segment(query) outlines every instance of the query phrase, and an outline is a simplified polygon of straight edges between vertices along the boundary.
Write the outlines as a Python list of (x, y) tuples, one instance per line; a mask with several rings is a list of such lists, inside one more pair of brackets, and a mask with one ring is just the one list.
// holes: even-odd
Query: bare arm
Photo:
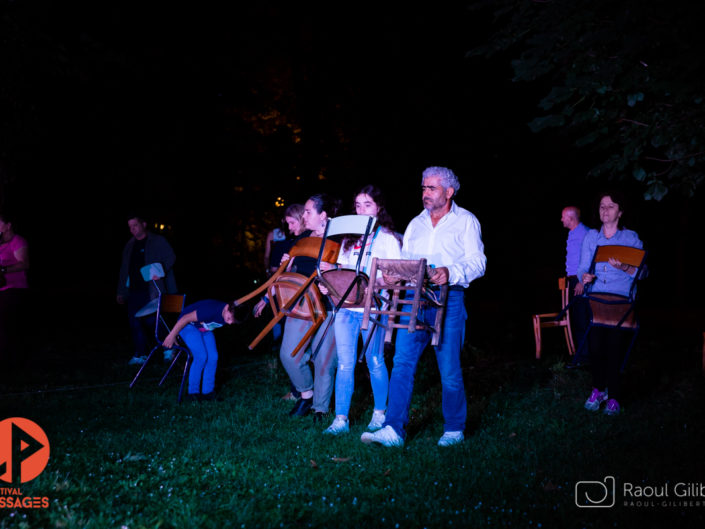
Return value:
[(163, 342), (164, 347), (168, 348), (172, 347), (175, 343), (178, 336), (181, 330), (189, 324), (197, 321), (197, 311), (193, 311), (182, 316), (176, 323), (172, 329)]

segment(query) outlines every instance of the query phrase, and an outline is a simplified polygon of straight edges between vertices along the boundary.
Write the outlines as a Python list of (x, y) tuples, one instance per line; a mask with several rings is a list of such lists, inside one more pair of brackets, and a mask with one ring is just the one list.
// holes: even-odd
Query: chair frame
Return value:
[[(181, 314), (185, 305), (185, 294), (165, 294), (160, 292), (158, 298), (157, 311), (155, 319), (155, 323), (154, 336), (157, 344), (152, 349), (130, 384), (130, 389), (134, 386), (152, 357), (157, 350), (165, 347), (159, 336), (160, 323), (168, 333), (172, 331), (164, 318), (164, 313), (177, 314)], [(184, 344), (180, 337), (177, 337), (177, 342), (170, 349), (175, 349), (177, 353), (172, 360), (167, 370), (161, 379), (158, 385), (161, 387), (182, 353), (186, 354), (186, 362), (182, 376), (178, 397), (178, 402), (181, 403), (186, 379), (192, 360), (192, 355), (188, 347)]]
[[(370, 274), (371, 280), (365, 299), (364, 313), (361, 328), (366, 330), (371, 322), (386, 329), (385, 336), (385, 343), (391, 343), (394, 329), (403, 328), (412, 333), (418, 330), (426, 330), (432, 333), (431, 345), (436, 346), (440, 343), (442, 335), (442, 327), (448, 295), (449, 288), (447, 284), (440, 286), (440, 294), (437, 298), (429, 292), (424, 283), (428, 268), (426, 259), (412, 260), (386, 259), (373, 258)], [(399, 284), (389, 284), (383, 280), (377, 280), (377, 270), (389, 270), (394, 268), (415, 269), (415, 276), (405, 275)], [(437, 309), (435, 321), (433, 325), (418, 321), (418, 310), (425, 305), (429, 305)], [(413, 290), (413, 296), (411, 300), (400, 295)], [(385, 316), (389, 317), (387, 323), (383, 324), (377, 317)], [(403, 317), (408, 317), (409, 321), (406, 325), (397, 320)], [(380, 291), (386, 291), (392, 295), (388, 297), (383, 297)], [(408, 305), (412, 306), (410, 311), (404, 311), (403, 307)]]
[[(316, 270), (318, 281), (325, 286), (328, 291), (331, 301), (334, 297), (339, 299), (338, 303), (334, 305), (332, 316), (327, 322), (320, 339), (311, 357), (316, 358), (326, 336), (340, 309), (345, 305), (348, 298), (356, 286), (360, 287), (365, 283), (369, 284), (369, 277), (360, 270), (368, 239), (372, 232), (377, 219), (373, 216), (363, 215), (345, 215), (332, 218), (327, 221), (316, 266)], [(330, 282), (326, 279), (324, 275), (343, 271), (348, 269), (339, 269), (323, 272), (320, 267), (323, 255), (324, 243), (330, 237), (338, 235), (355, 235), (362, 236), (361, 249), (354, 270), (354, 276), (343, 294), (338, 293)], [(371, 331), (363, 347), (363, 354), (373, 333)]]
[(535, 356), (538, 361), (541, 357), (542, 347), (542, 328), (563, 328), (567, 347), (570, 356), (574, 355), (576, 351), (572, 334), (570, 322), (570, 313), (567, 309), (570, 297), (568, 278), (564, 276), (558, 279), (558, 285), (561, 295), (561, 311), (557, 312), (534, 314), (532, 318), (535, 342)]
[[(635, 311), (636, 297), (636, 286), (642, 275), (647, 255), (647, 250), (627, 246), (615, 245), (605, 245), (596, 247), (589, 270), (592, 275), (598, 262), (607, 262), (610, 257), (614, 257), (623, 263), (635, 267), (636, 269), (628, 296), (623, 296), (611, 293), (593, 292), (594, 282), (587, 285), (583, 296), (590, 306), (590, 320), (585, 333), (580, 342), (579, 347), (584, 346), (592, 327), (596, 326), (612, 328), (621, 328), (632, 331), (633, 335), (622, 363), (621, 370), (624, 370), (640, 329), (640, 323)], [(626, 311), (616, 325), (605, 324), (594, 321), (594, 314), (591, 301), (608, 306), (628, 305)], [(625, 325), (627, 321), (631, 315), (633, 324)]]
[[(286, 271), (295, 257), (310, 257), (332, 263), (336, 262), (340, 247), (337, 242), (316, 237), (306, 237), (298, 241), (290, 250), (289, 257), (268, 280), (252, 292), (240, 298), (234, 302), (235, 306), (240, 306), (254, 297), (266, 291), (269, 295), (269, 303), (275, 316), (248, 346), (250, 350), (254, 349), (279, 321), (285, 317), (290, 317), (311, 321), (313, 325), (292, 352), (290, 356), (295, 356), (307, 343), (313, 336), (327, 316), (326, 310), (320, 293), (314, 281), (318, 275), (317, 269), (308, 277), (303, 275)], [(308, 312), (296, 308), (303, 302), (308, 309)], [(293, 294), (288, 298), (281, 297), (286, 293), (290, 293), (293, 289)]]

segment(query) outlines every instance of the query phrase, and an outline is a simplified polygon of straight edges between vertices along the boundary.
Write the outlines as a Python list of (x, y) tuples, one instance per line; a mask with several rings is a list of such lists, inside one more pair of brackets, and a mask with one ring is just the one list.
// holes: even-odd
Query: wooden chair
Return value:
[(314, 281), (318, 274), (317, 270), (307, 277), (301, 274), (286, 271), (293, 258), (300, 257), (309, 257), (332, 263), (336, 262), (340, 247), (337, 242), (316, 237), (308, 237), (299, 240), (292, 248), (289, 253), (289, 259), (280, 265), (279, 269), (261, 286), (249, 294), (235, 301), (235, 305), (239, 306), (256, 296), (266, 292), (274, 317), (251, 343), (248, 347), (251, 351), (282, 318), (287, 317), (311, 321), (312, 326), (290, 355), (295, 356), (307, 343), (312, 337), (326, 318), (327, 314), (322, 297)]
[[(367, 329), (370, 321), (386, 329), (384, 342), (391, 343), (394, 329), (405, 328), (411, 333), (417, 330), (426, 330), (432, 333), (431, 345), (438, 345), (441, 339), (442, 325), (449, 288), (447, 284), (440, 287), (437, 291), (426, 286), (424, 282), (427, 272), (426, 259), (414, 260), (402, 260), (373, 258), (370, 273), (370, 285), (365, 296), (362, 329)], [(436, 317), (432, 324), (418, 320), (419, 309), (425, 306), (437, 308)], [(394, 276), (399, 282), (395, 284), (388, 284), (381, 278), (377, 278), (378, 270), (389, 276)], [(385, 315), (389, 317), (386, 324), (382, 324), (381, 319)], [(409, 320), (405, 323), (402, 322), (402, 318)]]
[(569, 302), (569, 280), (565, 277), (558, 278), (558, 286), (561, 296), (561, 311), (557, 312), (536, 314), (533, 315), (533, 326), (535, 341), (535, 354), (537, 360), (541, 358), (542, 344), (542, 329), (547, 328), (563, 328), (569, 355), (574, 355), (575, 351), (575, 347), (570, 325), (570, 314), (567, 309)]
[(581, 347), (586, 340), (592, 327), (597, 326), (626, 329), (632, 332), (632, 338), (625, 355), (621, 370), (626, 366), (627, 361), (639, 331), (639, 321), (634, 309), (636, 301), (636, 286), (643, 273), (647, 251), (627, 246), (613, 245), (597, 246), (588, 272), (594, 275), (597, 263), (606, 262), (612, 257), (637, 269), (629, 292), (626, 296), (610, 293), (596, 291), (599, 286), (599, 281), (595, 281), (587, 285), (584, 297), (588, 300), (590, 309), (590, 321), (585, 334), (580, 343)]

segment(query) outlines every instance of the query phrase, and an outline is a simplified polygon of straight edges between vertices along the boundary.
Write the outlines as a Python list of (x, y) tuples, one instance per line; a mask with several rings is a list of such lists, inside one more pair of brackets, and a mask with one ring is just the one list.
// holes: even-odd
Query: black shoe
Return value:
[(303, 399), (304, 398), (299, 398), (292, 409), (289, 413), (290, 416), (306, 416), (309, 412), (312, 406), (313, 398)]
[(190, 394), (186, 394), (183, 398), (183, 401), (188, 402), (198, 402), (202, 399), (200, 399), (201, 395), (198, 393), (188, 393)]
[(323, 424), (326, 415), (325, 413), (320, 411), (316, 411), (313, 415), (313, 423), (316, 424)]
[(203, 394), (200, 395), (200, 400), (203, 401), (214, 401), (218, 400), (219, 401), (223, 399), (218, 398), (215, 392), (214, 391), (209, 393)]
[(589, 367), (589, 363), (586, 361), (574, 361), (567, 364), (565, 365), (566, 369), (574, 369), (585, 368)]

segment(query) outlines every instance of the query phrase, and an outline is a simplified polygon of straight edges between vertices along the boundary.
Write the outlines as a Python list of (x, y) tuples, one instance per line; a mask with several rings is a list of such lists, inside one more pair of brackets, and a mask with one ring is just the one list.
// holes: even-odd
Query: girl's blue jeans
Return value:
[(380, 410), (386, 409), (389, 378), (384, 359), (384, 328), (371, 326), (366, 330), (361, 330), (363, 312), (341, 309), (337, 315), (334, 323), (338, 360), (338, 365), (335, 382), (335, 414), (348, 416), (354, 387), (354, 372), (357, 361), (358, 343), (358, 338), (362, 333), (363, 345), (370, 332), (374, 333), (366, 351), (365, 356), (370, 375), (375, 409)]

